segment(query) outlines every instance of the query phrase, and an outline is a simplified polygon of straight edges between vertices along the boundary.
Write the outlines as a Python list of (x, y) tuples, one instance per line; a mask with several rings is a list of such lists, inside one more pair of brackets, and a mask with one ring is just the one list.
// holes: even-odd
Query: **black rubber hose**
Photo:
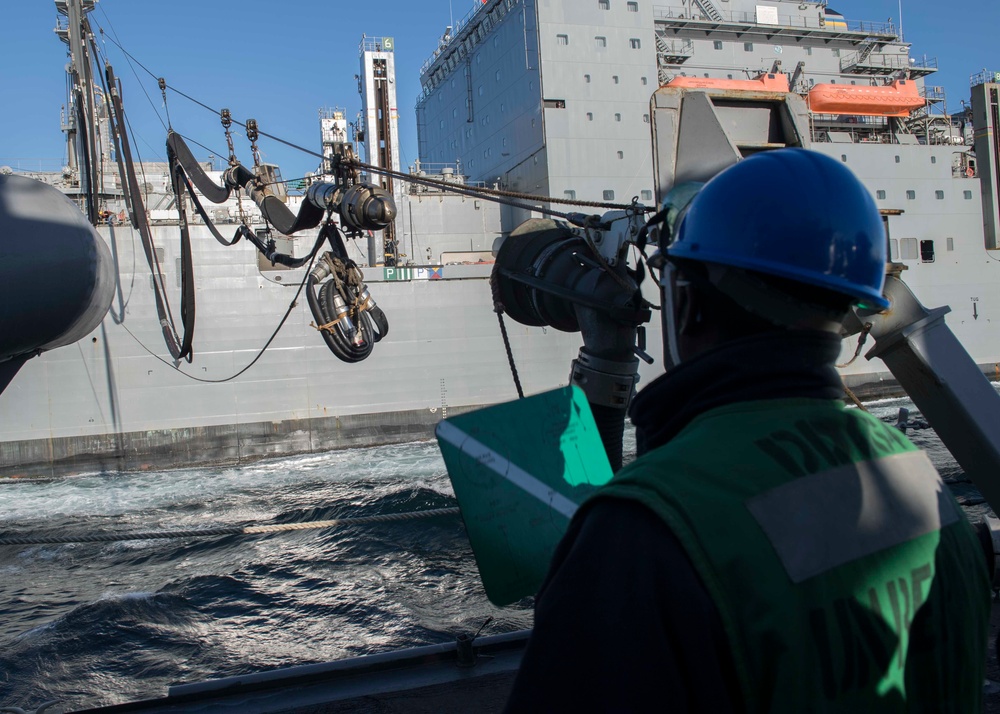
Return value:
[(230, 197), (231, 189), (227, 186), (219, 186), (207, 176), (201, 166), (179, 134), (172, 130), (168, 132), (167, 143), (168, 157), (176, 160), (184, 170), (185, 174), (208, 200), (216, 204), (221, 204)]
[[(356, 346), (334, 325), (332, 329), (320, 331), (328, 347), (335, 356), (347, 363), (355, 363), (366, 359), (371, 353), (376, 340), (374, 327), (367, 312), (362, 312), (357, 321), (356, 329), (361, 331), (363, 342), (362, 346)], [(307, 288), (307, 300), (317, 325), (326, 325), (336, 320), (336, 311), (333, 300), (336, 288), (332, 282), (325, 283), (319, 290), (319, 294), (315, 291), (316, 279), (310, 276)]]
[(375, 332), (373, 341), (377, 342), (384, 338), (387, 334), (389, 329), (388, 321), (383, 310), (376, 305), (367, 309), (364, 313), (371, 316)]
[(624, 422), (626, 414), (626, 409), (590, 403), (591, 409), (613, 472), (617, 472), (622, 467), (623, 455), (623, 446)]
[[(373, 325), (370, 318), (364, 311), (354, 318), (355, 327), (362, 339), (362, 346), (355, 345), (336, 325), (330, 334), (339, 347), (338, 356), (344, 361), (354, 363), (366, 359), (371, 353), (375, 342)], [(334, 298), (339, 292), (335, 284), (331, 281), (320, 288), (319, 303), (325, 308), (324, 313), (329, 316), (328, 321), (336, 319), (337, 313)]]

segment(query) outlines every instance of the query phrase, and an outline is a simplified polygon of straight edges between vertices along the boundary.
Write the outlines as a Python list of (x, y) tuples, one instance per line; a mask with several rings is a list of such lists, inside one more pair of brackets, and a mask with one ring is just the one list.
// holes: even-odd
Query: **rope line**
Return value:
[(114, 542), (182, 538), (198, 538), (234, 535), (250, 535), (330, 528), (336, 526), (351, 526), (404, 521), (459, 514), (459, 507), (450, 507), (412, 512), (282, 524), (238, 526), (217, 526), (186, 529), (172, 529), (115, 533), (82, 534), (66, 536), (30, 536), (0, 538), (0, 546)]

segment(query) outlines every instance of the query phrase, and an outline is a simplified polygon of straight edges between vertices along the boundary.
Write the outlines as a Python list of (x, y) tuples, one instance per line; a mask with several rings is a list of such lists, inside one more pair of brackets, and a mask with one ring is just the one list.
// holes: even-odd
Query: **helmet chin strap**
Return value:
[(661, 296), (661, 316), (664, 366), (666, 372), (680, 365), (682, 361), (679, 353), (677, 328), (675, 314), (675, 303), (672, 279), (677, 269), (669, 260), (664, 260), (660, 270), (659, 281)]

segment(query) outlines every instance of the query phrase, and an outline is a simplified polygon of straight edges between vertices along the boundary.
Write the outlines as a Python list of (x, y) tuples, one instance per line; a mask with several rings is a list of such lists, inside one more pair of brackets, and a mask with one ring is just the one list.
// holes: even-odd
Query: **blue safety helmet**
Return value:
[(662, 249), (667, 256), (746, 269), (815, 286), (852, 297), (855, 303), (870, 308), (885, 309), (890, 304), (882, 295), (885, 273), (887, 239), (882, 218), (869, 192), (844, 164), (817, 152), (790, 148), (762, 152), (737, 163), (710, 180), (691, 202), (676, 231), (674, 240)]

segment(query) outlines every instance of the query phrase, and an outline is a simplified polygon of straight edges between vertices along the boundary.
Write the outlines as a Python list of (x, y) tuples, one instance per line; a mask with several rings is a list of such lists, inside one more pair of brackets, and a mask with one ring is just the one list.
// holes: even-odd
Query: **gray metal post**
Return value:
[(888, 276), (884, 293), (893, 302), (890, 311), (878, 314), (859, 314), (860, 321), (873, 323), (872, 333), (877, 345), (866, 354), (866, 358), (880, 357), (966, 473), (973, 481), (995, 512), (1000, 512), (1000, 396), (945, 323), (944, 317), (951, 309), (946, 307), (929, 310), (920, 304), (908, 287), (897, 276)]

